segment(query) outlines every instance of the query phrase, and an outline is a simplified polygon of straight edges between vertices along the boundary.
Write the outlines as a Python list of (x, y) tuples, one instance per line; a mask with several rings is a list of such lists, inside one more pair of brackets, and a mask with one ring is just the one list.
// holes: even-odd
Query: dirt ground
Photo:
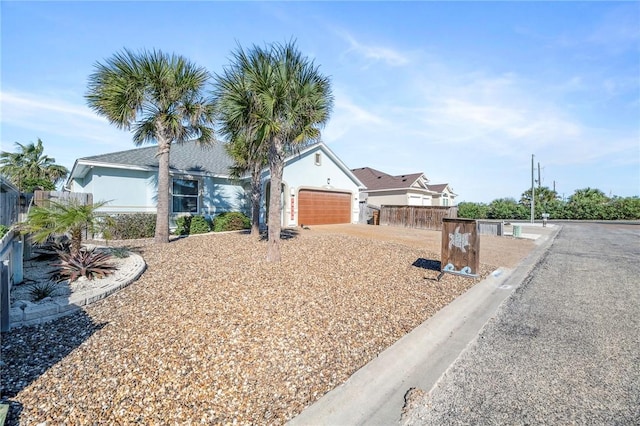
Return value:
[[(369, 226), (353, 224), (341, 224), (339, 225), (318, 225), (310, 226), (310, 231), (317, 233), (338, 234), (348, 235), (382, 241), (393, 242), (416, 248), (423, 248), (428, 252), (441, 253), (441, 231), (437, 231), (387, 226)], [(480, 262), (484, 264), (513, 268), (528, 255), (535, 246), (534, 240), (482, 235), (480, 245)]]

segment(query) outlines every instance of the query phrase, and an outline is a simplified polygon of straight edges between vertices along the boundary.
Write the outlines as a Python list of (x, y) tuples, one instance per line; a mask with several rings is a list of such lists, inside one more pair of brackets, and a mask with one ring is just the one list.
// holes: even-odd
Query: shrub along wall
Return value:
[(156, 214), (146, 213), (133, 213), (131, 214), (118, 214), (110, 216), (114, 219), (114, 225), (112, 231), (112, 235), (114, 239), (127, 239), (150, 238), (154, 237), (155, 233), (156, 219)]

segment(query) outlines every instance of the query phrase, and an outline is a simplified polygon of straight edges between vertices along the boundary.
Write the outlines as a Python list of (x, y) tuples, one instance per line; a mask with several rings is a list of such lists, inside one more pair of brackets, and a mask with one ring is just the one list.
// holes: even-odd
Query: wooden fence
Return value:
[(457, 218), (457, 207), (435, 206), (394, 206), (382, 205), (380, 215), (380, 225), (400, 226), (405, 227), (435, 230), (442, 230), (442, 218)]
[(20, 192), (4, 178), (0, 175), (0, 225), (11, 226), (19, 220)]
[(38, 206), (46, 206), (50, 200), (58, 202), (63, 202), (71, 200), (78, 201), (81, 205), (93, 204), (93, 197), (92, 193), (62, 192), (64, 191), (44, 191), (36, 190), (34, 193), (33, 203)]

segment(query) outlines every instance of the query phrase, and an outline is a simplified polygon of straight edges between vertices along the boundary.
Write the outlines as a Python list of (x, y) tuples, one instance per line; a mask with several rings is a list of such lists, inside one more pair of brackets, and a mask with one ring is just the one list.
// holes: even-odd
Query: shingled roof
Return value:
[(417, 173), (393, 176), (372, 168), (366, 167), (362, 168), (352, 169), (352, 171), (356, 176), (370, 191), (381, 190), (410, 188), (424, 173)]
[(428, 189), (438, 193), (442, 193), (448, 185), (449, 184), (446, 183), (442, 184), (431, 184), (427, 185)]
[[(229, 176), (229, 167), (234, 163), (225, 151), (223, 142), (216, 142), (210, 145), (201, 145), (194, 141), (190, 141), (180, 144), (172, 144), (170, 154), (170, 169), (177, 171)], [(96, 163), (147, 168), (158, 168), (157, 146), (153, 146), (92, 156), (78, 159), (76, 163)]]

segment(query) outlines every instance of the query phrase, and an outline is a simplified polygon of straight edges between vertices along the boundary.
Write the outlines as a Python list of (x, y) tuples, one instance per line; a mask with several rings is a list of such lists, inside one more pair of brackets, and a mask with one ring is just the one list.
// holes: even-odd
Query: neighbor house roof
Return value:
[(444, 184), (429, 184), (428, 187), (431, 190), (440, 193), (444, 191), (447, 188), (448, 184), (446, 183)]
[(417, 173), (393, 176), (369, 167), (361, 167), (363, 168), (352, 169), (352, 171), (361, 182), (366, 186), (369, 191), (399, 189), (407, 189), (412, 187), (417, 180), (425, 175), (422, 173)]

